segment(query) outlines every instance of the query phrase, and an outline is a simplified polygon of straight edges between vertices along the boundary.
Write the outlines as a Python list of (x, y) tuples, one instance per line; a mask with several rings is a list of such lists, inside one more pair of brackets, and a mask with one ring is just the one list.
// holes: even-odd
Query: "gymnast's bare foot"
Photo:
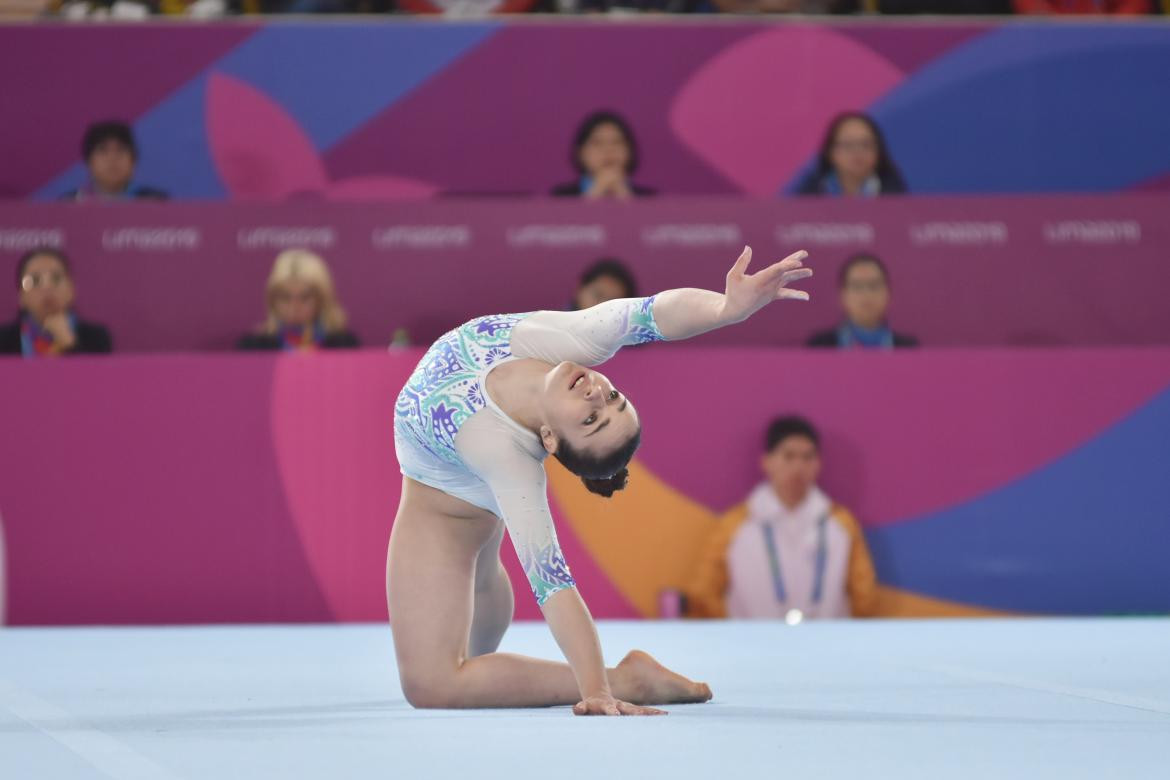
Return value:
[(627, 675), (629, 691), (622, 690), (627, 700), (636, 704), (700, 703), (712, 699), (712, 692), (708, 685), (690, 680), (668, 669), (643, 650), (633, 650), (618, 664), (614, 671)]

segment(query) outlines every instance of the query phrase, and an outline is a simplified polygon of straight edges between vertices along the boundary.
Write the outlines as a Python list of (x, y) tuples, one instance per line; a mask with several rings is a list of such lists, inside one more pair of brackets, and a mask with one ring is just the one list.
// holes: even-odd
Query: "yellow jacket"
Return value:
[[(746, 502), (733, 507), (718, 519), (700, 555), (693, 578), (684, 589), (686, 600), (686, 616), (691, 617), (726, 618), (727, 614), (726, 596), (730, 582), (727, 563), (727, 552), (735, 536), (749, 516)], [(856, 617), (873, 616), (878, 606), (878, 587), (875, 570), (860, 526), (848, 509), (832, 502), (829, 517), (846, 531), (851, 541), (848, 560), (846, 588), (852, 614)]]

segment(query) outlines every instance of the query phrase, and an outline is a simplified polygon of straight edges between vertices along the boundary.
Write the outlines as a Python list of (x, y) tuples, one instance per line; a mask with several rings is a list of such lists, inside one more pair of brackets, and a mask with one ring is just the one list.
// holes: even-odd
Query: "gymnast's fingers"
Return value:
[(785, 272), (782, 276), (780, 281), (781, 285), (786, 285), (792, 282), (807, 278), (813, 276), (813, 269), (809, 268), (800, 268), (795, 270)]
[(617, 716), (621, 714), (617, 700), (612, 699), (590, 698), (580, 702), (573, 707), (573, 712), (575, 715), (586, 716), (598, 715), (607, 716)]
[(753, 276), (765, 284), (772, 282), (783, 276), (783, 274), (801, 268), (802, 262), (808, 255), (807, 251), (801, 250), (776, 263)]
[(746, 272), (751, 261), (752, 253), (750, 246), (745, 246), (741, 254), (737, 259), (728, 276), (737, 277), (742, 277)]
[(807, 301), (810, 299), (808, 291), (783, 288), (779, 288), (774, 300), (798, 300)]

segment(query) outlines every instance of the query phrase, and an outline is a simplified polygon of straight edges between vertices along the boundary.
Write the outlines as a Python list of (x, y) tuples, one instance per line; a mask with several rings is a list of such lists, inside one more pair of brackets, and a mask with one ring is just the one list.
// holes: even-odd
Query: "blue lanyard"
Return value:
[[(843, 348), (850, 348), (856, 345), (863, 347), (890, 349), (894, 348), (893, 333), (887, 324), (876, 330), (866, 332), (850, 323), (846, 322), (839, 326), (837, 333), (838, 337), (838, 347)], [(877, 341), (865, 341), (860, 336), (871, 334), (877, 335)]]
[[(823, 594), (823, 582), (827, 559), (827, 515), (822, 515), (817, 522), (817, 545), (814, 563), (814, 574), (812, 598), (814, 604), (819, 604)], [(779, 555), (775, 541), (773, 530), (770, 524), (764, 522), (762, 529), (768, 553), (774, 589), (777, 600), (781, 603), (787, 603), (787, 595), (783, 580)]]

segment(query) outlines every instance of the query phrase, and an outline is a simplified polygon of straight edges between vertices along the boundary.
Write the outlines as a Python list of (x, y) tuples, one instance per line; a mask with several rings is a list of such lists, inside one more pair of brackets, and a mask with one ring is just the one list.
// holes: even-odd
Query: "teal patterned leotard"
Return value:
[(663, 339), (653, 317), (653, 298), (615, 300), (578, 312), (541, 312), (487, 316), (474, 319), (440, 337), (425, 354), (397, 398), (395, 409), (395, 438), (402, 474), (493, 512), (504, 521), (539, 604), (543, 605), (552, 594), (575, 584), (557, 542), (547, 499), (543, 460), (546, 454), (536, 435), (509, 418), (485, 392), (486, 377), (493, 368), (514, 359), (533, 358), (554, 365), (566, 360), (592, 366), (604, 362), (621, 347)]

